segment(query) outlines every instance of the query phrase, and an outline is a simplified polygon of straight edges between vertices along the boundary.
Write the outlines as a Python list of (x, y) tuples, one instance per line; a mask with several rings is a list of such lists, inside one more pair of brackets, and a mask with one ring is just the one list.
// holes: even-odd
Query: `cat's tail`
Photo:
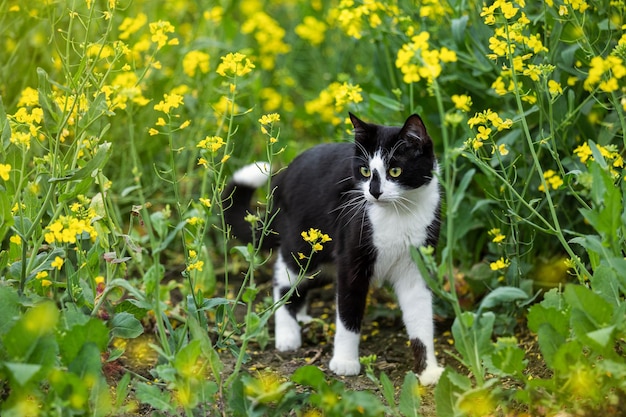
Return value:
[(253, 213), (251, 209), (251, 201), (256, 190), (266, 184), (270, 177), (270, 165), (266, 162), (257, 162), (243, 167), (236, 171), (222, 193), (225, 221), (231, 228), (231, 232), (239, 241), (247, 243), (255, 241), (258, 242), (263, 234), (262, 248), (267, 249), (278, 246), (278, 236), (276, 233), (264, 231), (253, 222), (248, 221), (247, 216)]

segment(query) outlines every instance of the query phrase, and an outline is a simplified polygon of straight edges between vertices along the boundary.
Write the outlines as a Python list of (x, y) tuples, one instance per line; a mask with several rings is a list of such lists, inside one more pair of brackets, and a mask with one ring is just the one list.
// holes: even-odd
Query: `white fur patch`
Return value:
[[(276, 311), (274, 318), (275, 320), (275, 346), (280, 351), (287, 351), (299, 349), (302, 343), (301, 330), (299, 323), (288, 310), (285, 305), (281, 305)], [(281, 289), (286, 287), (290, 288), (292, 284), (292, 280), (296, 280), (298, 275), (289, 269), (279, 252), (274, 268), (273, 296), (275, 303), (280, 301), (281, 297)]]
[(359, 351), (360, 333), (353, 332), (345, 328), (337, 313), (336, 326), (336, 331), (334, 339), (334, 347), (333, 356), (330, 362), (329, 367), (335, 374), (348, 376), (353, 375), (358, 375), (360, 371)]
[(253, 188), (259, 188), (267, 182), (271, 175), (270, 168), (270, 164), (266, 162), (256, 162), (242, 167), (233, 174), (232, 179), (236, 184), (247, 186)]

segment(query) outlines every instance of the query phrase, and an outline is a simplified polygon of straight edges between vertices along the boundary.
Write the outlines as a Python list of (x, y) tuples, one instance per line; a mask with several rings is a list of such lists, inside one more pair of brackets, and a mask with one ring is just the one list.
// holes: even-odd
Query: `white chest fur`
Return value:
[(435, 219), (436, 213), (440, 198), (437, 179), (433, 178), (429, 184), (418, 189), (408, 192), (402, 207), (386, 203), (371, 203), (367, 209), (368, 216), (372, 227), (373, 243), (377, 250), (377, 255), (373, 278), (377, 281), (389, 281), (394, 285), (396, 280), (406, 276), (416, 269), (410, 254), (410, 246), (422, 246), (428, 238), (428, 228)]

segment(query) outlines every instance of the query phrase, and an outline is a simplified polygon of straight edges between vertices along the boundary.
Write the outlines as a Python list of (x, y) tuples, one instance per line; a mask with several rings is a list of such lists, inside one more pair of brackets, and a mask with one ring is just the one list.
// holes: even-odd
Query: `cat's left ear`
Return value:
[(420, 145), (431, 141), (426, 129), (421, 118), (416, 114), (412, 114), (406, 121), (400, 132), (400, 136), (405, 138), (410, 141), (417, 141)]

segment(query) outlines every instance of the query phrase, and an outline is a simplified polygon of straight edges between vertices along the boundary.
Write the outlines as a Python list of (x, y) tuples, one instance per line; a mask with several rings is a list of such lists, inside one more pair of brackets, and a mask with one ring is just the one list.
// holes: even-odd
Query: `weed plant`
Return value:
[[(419, 415), (422, 389), (410, 371), (399, 388), (377, 367), (375, 357), (363, 358), (367, 374), (381, 393), (351, 391), (315, 367), (301, 367), (292, 376), (244, 371), (250, 342), (265, 348), (269, 340), (268, 319), (279, 304), (261, 304), (257, 276), (269, 259), (258, 241), (241, 247), (233, 243), (223, 217), (222, 189), (232, 171), (251, 160), (268, 160), (275, 173), (301, 151), (320, 142), (350, 140), (348, 110), (376, 123), (397, 123), (414, 111), (422, 116), (437, 147), (445, 203), (441, 247), (415, 250), (414, 257), (439, 301), (437, 314), (452, 318), (453, 354), (465, 369), (447, 369), (434, 392), (439, 416), (528, 415), (593, 415), (614, 413), (626, 406), (625, 314), (626, 270), (626, 186), (623, 182), (626, 117), (626, 6), (622, 0), (471, 1), (245, 1), (49, 0), (0, 3), (0, 412), (2, 416), (55, 415), (117, 415), (134, 413), (146, 406), (160, 415)], [(528, 373), (529, 358), (514, 334), (521, 327), (533, 331), (548, 373), (539, 377)], [(132, 341), (142, 341), (149, 372), (141, 374), (114, 367)], [(248, 216), (251, 226), (270, 232), (271, 188), (258, 195), (258, 211)], [(311, 251), (323, 250), (322, 242), (312, 239), (310, 230)], [(235, 358), (233, 369), (224, 370), (227, 355)], [(243, 320), (234, 312), (243, 305)]]

